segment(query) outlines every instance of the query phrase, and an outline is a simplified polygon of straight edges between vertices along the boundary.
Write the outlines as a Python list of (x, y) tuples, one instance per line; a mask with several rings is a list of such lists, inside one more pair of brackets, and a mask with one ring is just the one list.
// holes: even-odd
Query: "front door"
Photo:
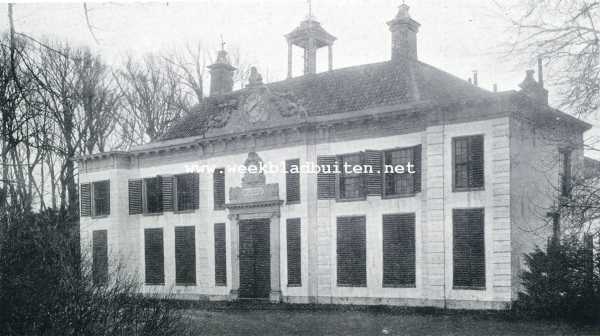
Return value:
[(240, 244), (239, 259), (239, 269), (240, 279), (239, 298), (265, 299), (269, 298), (271, 288), (270, 283), (270, 219), (254, 219), (240, 221), (239, 228), (239, 240)]

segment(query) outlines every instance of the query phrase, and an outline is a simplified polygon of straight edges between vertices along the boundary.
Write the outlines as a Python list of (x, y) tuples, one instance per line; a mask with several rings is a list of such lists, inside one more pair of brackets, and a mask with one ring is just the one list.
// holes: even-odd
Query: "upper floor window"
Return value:
[(292, 160), (286, 160), (286, 203), (296, 203), (300, 202), (300, 182), (299, 165), (300, 167), (299, 159)]
[(213, 186), (214, 210), (221, 210), (225, 209), (225, 169), (219, 168), (214, 170), (213, 177)]
[[(420, 176), (421, 146), (391, 150), (384, 153), (386, 172), (384, 175), (384, 195), (388, 196), (405, 195), (411, 195), (420, 191)], [(402, 167), (403, 172), (399, 172), (391, 168)]]
[(361, 168), (364, 166), (364, 158), (363, 153), (356, 153), (354, 154), (350, 154), (338, 156), (339, 179), (338, 184), (339, 188), (338, 197), (341, 199), (359, 199), (365, 197), (365, 186), (364, 175), (361, 170), (355, 171), (356, 166)]
[(182, 174), (175, 176), (176, 186), (176, 200), (177, 210), (180, 211), (190, 210), (194, 209), (194, 195), (195, 197), (194, 188), (196, 180), (194, 174)]
[(453, 139), (453, 150), (454, 170), (453, 174), (454, 190), (459, 191), (478, 189), (484, 188), (484, 139), (483, 135), (478, 135), (474, 136), (460, 137)]
[(572, 163), (571, 159), (572, 155), (572, 151), (567, 149), (563, 149), (559, 151), (559, 188), (561, 196), (567, 197), (570, 195), (571, 191), (572, 167)]
[(162, 195), (161, 188), (160, 177), (156, 176), (158, 177), (146, 178), (144, 179), (145, 195), (145, 205), (146, 213), (160, 213), (163, 211), (162, 200)]
[(110, 181), (100, 181), (98, 182), (80, 184), (80, 214), (82, 217), (91, 216), (106, 216), (110, 214)]

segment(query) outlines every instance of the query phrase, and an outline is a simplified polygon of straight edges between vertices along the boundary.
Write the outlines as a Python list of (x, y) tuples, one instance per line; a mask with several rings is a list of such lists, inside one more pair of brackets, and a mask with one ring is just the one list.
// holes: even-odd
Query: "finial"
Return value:
[(399, 8), (399, 12), (398, 13), (397, 18), (410, 18), (409, 9), (410, 11), (410, 6), (409, 6), (403, 1)]
[(220, 36), (221, 42), (221, 50), (224, 51), (225, 49), (226, 42), (224, 41), (222, 33)]

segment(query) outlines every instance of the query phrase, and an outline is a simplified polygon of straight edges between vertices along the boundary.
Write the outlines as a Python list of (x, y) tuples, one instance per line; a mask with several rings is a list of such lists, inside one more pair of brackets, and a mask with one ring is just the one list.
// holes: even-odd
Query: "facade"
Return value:
[[(417, 51), (418, 23), (411, 18), (405, 4), (388, 24), (392, 35), (392, 56), (390, 61), (333, 70), (332, 46), (335, 40), (311, 15), (286, 37), (290, 48), (289, 79), (265, 84), (255, 68), (245, 89), (232, 91), (233, 69), (223, 49), (211, 69), (211, 95), (198, 106), (195, 113), (177, 122), (162, 140), (122, 152), (101, 153), (80, 158), (81, 234), (83, 254), (91, 256), (95, 281), (106, 282), (118, 268), (138, 277), (144, 293), (171, 294), (184, 299), (213, 300), (263, 299), (295, 303), (373, 304), (482, 309), (504, 309), (517, 297), (523, 253), (544, 245), (553, 231), (546, 214), (557, 202), (561, 183), (583, 166), (583, 133), (591, 126), (550, 107), (541, 76), (537, 82), (529, 71), (520, 91), (490, 92), (419, 61)], [(294, 46), (305, 49), (304, 75), (292, 78), (291, 50)], [(318, 74), (315, 59), (318, 49), (328, 46), (330, 68)], [(340, 173), (314, 172), (314, 166), (342, 168)], [(345, 171), (344, 164), (362, 167), (368, 171)], [(405, 171), (385, 169), (403, 166)]]

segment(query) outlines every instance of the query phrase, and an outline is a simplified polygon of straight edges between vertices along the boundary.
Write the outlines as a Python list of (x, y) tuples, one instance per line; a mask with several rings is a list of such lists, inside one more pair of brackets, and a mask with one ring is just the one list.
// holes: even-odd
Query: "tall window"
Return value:
[(480, 189), (484, 187), (484, 140), (483, 135), (454, 138), (453, 143), (454, 175), (454, 191), (463, 191), (475, 189)]
[[(421, 150), (421, 146), (392, 150), (384, 152), (385, 166), (388, 167), (396, 167), (401, 166), (405, 168), (404, 173), (398, 173), (394, 171), (386, 171), (384, 178), (384, 190), (386, 196), (405, 195), (410, 195), (420, 191)], [(412, 167), (408, 167), (409, 163)]]
[[(300, 188), (299, 159), (292, 160), (286, 160), (286, 203), (296, 203), (300, 202)], [(295, 170), (293, 173), (290, 171)]]
[(164, 284), (164, 263), (163, 240), (163, 230), (159, 228), (157, 229), (144, 229), (145, 273), (145, 283), (149, 285), (160, 285)]
[(415, 214), (396, 214), (392, 215), (383, 215), (383, 287), (415, 287)]
[(215, 261), (215, 286), (226, 286), (227, 282), (226, 255), (226, 229), (224, 223), (218, 223), (214, 225), (214, 239)]
[(99, 230), (97, 231), (93, 231), (92, 244), (93, 244), (92, 251), (92, 272), (93, 280), (94, 284), (98, 285), (102, 285), (107, 283), (108, 277), (108, 258), (107, 235), (107, 230)]
[(287, 237), (286, 235), (287, 247), (287, 265), (288, 287), (292, 287), (301, 286), (301, 222), (300, 218), (291, 218), (286, 220), (286, 229)]
[(363, 167), (363, 153), (357, 153), (355, 154), (351, 154), (338, 156), (338, 164), (340, 172), (339, 177), (339, 188), (338, 197), (341, 199), (361, 199), (365, 197), (365, 175), (361, 173), (354, 173), (353, 168), (357, 166)]
[(95, 216), (104, 216), (110, 214), (110, 181), (101, 181), (99, 182), (94, 182), (92, 187), (93, 191), (94, 213)]
[(214, 170), (213, 177), (213, 182), (214, 210), (221, 210), (225, 209), (225, 169), (219, 168)]
[(367, 282), (366, 265), (366, 228), (364, 215), (356, 217), (337, 217), (337, 243), (336, 247), (337, 257), (337, 284), (341, 287), (366, 287)]
[(176, 283), (178, 285), (195, 285), (196, 283), (195, 233), (195, 226), (187, 226), (185, 227), (175, 227), (175, 261)]
[(453, 284), (455, 288), (464, 289), (485, 289), (486, 284), (485, 279), (485, 255), (484, 232), (484, 209), (453, 209)]
[(194, 188), (195, 178), (194, 174), (183, 174), (175, 176), (176, 182), (176, 193), (177, 197), (176, 202), (178, 211), (190, 210), (194, 209)]
[(566, 197), (570, 196), (571, 189), (572, 169), (571, 154), (570, 150), (563, 149), (559, 151), (559, 188), (561, 196)]
[(157, 177), (143, 179), (145, 183), (146, 207), (146, 213), (160, 213), (163, 211), (162, 202), (162, 196), (160, 179), (161, 178)]

